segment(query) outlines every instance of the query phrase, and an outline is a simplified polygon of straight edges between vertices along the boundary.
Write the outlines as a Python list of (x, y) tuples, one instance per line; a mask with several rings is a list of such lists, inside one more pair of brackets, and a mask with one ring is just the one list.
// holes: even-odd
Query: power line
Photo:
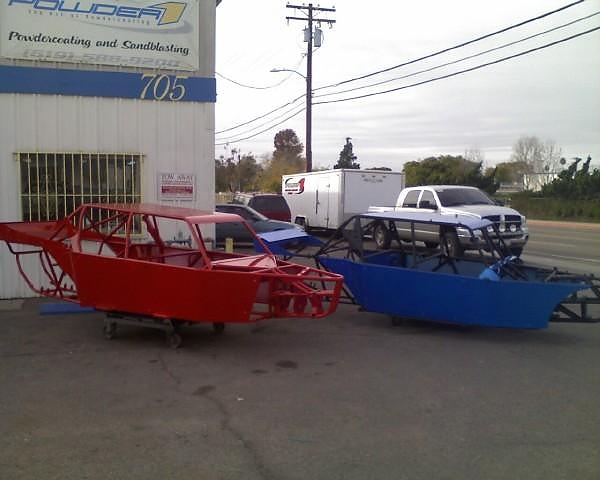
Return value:
[(559, 40), (512, 55), (466, 69), (430, 79), (396, 88), (378, 92), (351, 97), (343, 99), (315, 102), (314, 105), (334, 103), (338, 103), (365, 98), (397, 91), (449, 78), (473, 71), (525, 55), (537, 51), (559, 44), (590, 33), (600, 29), (600, 27), (596, 27), (570, 36)]
[[(333, 84), (317, 88), (312, 91), (334, 87), (369, 77), (421, 61), (482, 40), (543, 18), (564, 10), (583, 2), (585, 0), (580, 0), (554, 10), (510, 26), (462, 43), (395, 66)], [(392, 92), (436, 81), (465, 73), (498, 63), (548, 47), (594, 31), (594, 29), (577, 35), (533, 49), (457, 72), (405, 86), (364, 95), (335, 100), (314, 102), (314, 104), (338, 103)], [(295, 103), (306, 96), (300, 95), (292, 100), (273, 109), (268, 112), (241, 123), (214, 133), (219, 134), (232, 131), (266, 117)], [(474, 57), (480, 54), (452, 62), (394, 79), (381, 82), (370, 85), (342, 91), (322, 94), (314, 98), (334, 95), (371, 87), (423, 73)], [(505, 47), (501, 46), (481, 53), (487, 53)], [(251, 136), (237, 140), (242, 140), (259, 135), (268, 129)], [(303, 111), (299, 110), (287, 119), (292, 118)], [(552, 29), (530, 37), (538, 36), (553, 30)], [(288, 119), (274, 125), (270, 128), (280, 125)], [(223, 145), (223, 142), (216, 145)]]
[(370, 84), (344, 90), (316, 95), (312, 98), (319, 98), (347, 93), (377, 86), (411, 77), (455, 64), (481, 56), (535, 38), (572, 25), (600, 14), (599, 11), (572, 21), (536, 34), (535, 34), (486, 50), (449, 62), (418, 71), (398, 77), (393, 78)]
[(290, 77), (288, 76), (279, 82), (275, 84), (268, 86), (257, 86), (247, 85), (229, 78), (223, 75), (218, 72), (215, 72), (215, 75), (229, 82), (241, 87), (246, 88), (257, 90), (265, 90), (277, 87), (286, 81)]
[[(365, 98), (397, 91), (449, 78), (473, 71), (532, 53), (571, 40), (598, 30), (600, 30), (600, 27), (596, 27), (559, 40), (512, 55), (466, 69), (412, 84), (388, 90), (343, 99), (315, 102), (314, 105), (322, 104), (337, 103)], [(255, 137), (272, 129), (282, 124), (301, 113), (306, 109), (303, 107), (283, 120), (249, 136), (240, 138), (234, 138), (226, 142), (214, 143), (219, 146), (246, 140)]]
[[(279, 82), (269, 86), (254, 86), (245, 84), (232, 79), (227, 77), (223, 75), (218, 72), (215, 72), (216, 76), (217, 76), (229, 82), (244, 88), (247, 88), (257, 90), (265, 90), (275, 88), (279, 86), (289, 79), (292, 75), (291, 73), (283, 78), (284, 79)], [(301, 57), (294, 68), (295, 69), (299, 67), (303, 60)]]
[[(291, 101), (264, 114), (242, 123), (214, 133), (219, 134), (239, 129), (244, 126), (266, 117), (297, 102), (301, 98), (306, 98), (307, 122), (306, 155), (307, 157), (307, 170), (310, 171), (311, 158), (310, 123), (312, 100), (311, 68), (312, 58), (312, 54), (321, 46), (322, 38), (322, 34), (319, 35), (319, 41), (313, 50), (313, 21), (320, 25), (322, 23), (326, 23), (331, 26), (336, 20), (314, 17), (312, 13), (328, 13), (335, 12), (335, 8), (323, 8), (319, 6), (314, 6), (311, 2), (308, 6), (304, 5), (286, 5), (287, 8), (293, 8), (302, 12), (307, 10), (307, 18), (287, 17), (288, 24), (290, 20), (308, 20), (308, 26), (305, 30), (305, 42), (308, 37), (307, 62), (307, 91), (306, 95), (300, 96)], [(253, 87), (231, 80), (219, 74), (217, 75), (240, 86), (257, 89), (264, 89), (273, 87)], [(289, 69), (291, 73), (283, 80), (274, 86), (278, 86), (290, 77), (295, 70), (300, 64), (302, 60), (300, 60), (294, 69)], [(264, 123), (246, 131), (227, 138), (232, 138), (252, 131), (266, 124)], [(279, 123), (270, 127), (277, 126), (300, 113), (305, 109), (296, 112)], [(288, 113), (294, 109), (288, 111), (268, 121), (270, 122)], [(250, 138), (264, 132), (260, 132), (256, 134), (245, 138)]]
[(215, 143), (216, 146), (220, 146), (225, 145), (229, 143), (234, 143), (249, 139), (255, 137), (272, 129), (282, 124), (301, 113), (306, 109), (303, 106), (300, 110), (291, 115), (280, 122), (276, 124), (272, 125), (265, 129), (252, 135), (243, 138), (239, 138), (225, 142)]
[(527, 24), (549, 16), (572, 7), (585, 1), (586, 0), (579, 0), (554, 10), (537, 16), (501, 29), (451, 47), (446, 48), (428, 55), (412, 60), (374, 72), (340, 82), (316, 88), (313, 90), (315, 91), (338, 86), (355, 81), (364, 79), (378, 74), (383, 73), (433, 57), (471, 44), (491, 37), (496, 35)]
[(220, 141), (224, 141), (230, 138), (234, 138), (239, 136), (244, 135), (262, 127), (296, 110), (299, 107), (297, 106), (294, 107), (267, 121), (263, 123), (249, 129), (245, 131), (232, 135), (218, 139)]
[(306, 96), (303, 94), (290, 101), (268, 112), (245, 122), (241, 123), (229, 128), (215, 132), (215, 134), (219, 134), (234, 130), (238, 128), (246, 125), (255, 121), (266, 117), (271, 114), (288, 106), (293, 104), (299, 100), (304, 98)]

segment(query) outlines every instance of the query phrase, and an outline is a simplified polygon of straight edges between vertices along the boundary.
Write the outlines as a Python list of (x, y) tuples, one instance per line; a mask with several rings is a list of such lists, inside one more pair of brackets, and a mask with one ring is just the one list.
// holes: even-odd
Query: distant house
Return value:
[(523, 189), (530, 191), (540, 191), (542, 187), (550, 183), (558, 177), (558, 172), (546, 172), (542, 173), (523, 174)]
[(522, 192), (524, 188), (523, 182), (501, 182), (499, 187), (496, 192), (498, 194), (509, 194), (513, 193)]

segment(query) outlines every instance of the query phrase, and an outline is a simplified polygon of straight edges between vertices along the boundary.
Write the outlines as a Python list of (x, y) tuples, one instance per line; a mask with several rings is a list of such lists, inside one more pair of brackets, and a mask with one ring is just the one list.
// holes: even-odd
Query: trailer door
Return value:
[(330, 176), (318, 177), (317, 185), (315, 206), (316, 226), (323, 228), (330, 228), (330, 222), (331, 182), (332, 180)]

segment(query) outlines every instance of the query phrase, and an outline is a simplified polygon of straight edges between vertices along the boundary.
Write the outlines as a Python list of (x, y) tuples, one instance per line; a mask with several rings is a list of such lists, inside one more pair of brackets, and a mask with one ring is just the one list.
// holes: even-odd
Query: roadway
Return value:
[(530, 239), (524, 250), (523, 259), (543, 266), (554, 267), (576, 273), (592, 273), (600, 277), (600, 224), (588, 224), (561, 222), (529, 221)]

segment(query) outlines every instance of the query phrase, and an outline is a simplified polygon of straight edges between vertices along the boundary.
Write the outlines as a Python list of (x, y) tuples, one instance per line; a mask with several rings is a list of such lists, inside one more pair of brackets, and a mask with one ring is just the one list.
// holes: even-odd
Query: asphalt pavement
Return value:
[(317, 320), (271, 320), (256, 324), (228, 325), (224, 335), (215, 335), (208, 324), (183, 330), (184, 346), (176, 351), (167, 347), (161, 331), (119, 326), (117, 338), (107, 341), (102, 334), (102, 313), (40, 315), (41, 299), (0, 302), (0, 479), (29, 479), (241, 479), (387, 479), (562, 479), (595, 480), (600, 478), (600, 325), (552, 324), (548, 330), (534, 331), (464, 328), (416, 323), (393, 327), (387, 316), (361, 312), (354, 306), (343, 305), (333, 317)]
[(579, 273), (590, 273), (600, 277), (600, 223), (584, 223), (528, 220), (530, 235), (529, 241), (523, 252), (522, 258), (533, 263)]

